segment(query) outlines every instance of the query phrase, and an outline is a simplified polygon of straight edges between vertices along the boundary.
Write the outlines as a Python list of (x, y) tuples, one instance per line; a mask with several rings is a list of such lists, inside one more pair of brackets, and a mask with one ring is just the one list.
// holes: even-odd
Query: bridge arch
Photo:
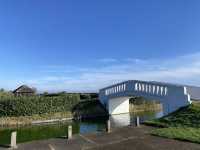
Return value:
[(190, 96), (188, 92), (186, 87), (181, 85), (170, 84), (157, 82), (153, 82), (134, 80), (130, 80), (104, 88), (99, 91), (99, 97), (101, 102), (106, 108), (111, 115), (114, 114), (128, 113), (129, 111), (129, 99), (134, 96), (138, 96), (143, 97), (150, 100), (152, 99), (160, 101), (161, 102), (163, 106), (163, 110), (164, 114), (167, 114), (174, 111), (179, 108), (187, 105), (191, 103)]

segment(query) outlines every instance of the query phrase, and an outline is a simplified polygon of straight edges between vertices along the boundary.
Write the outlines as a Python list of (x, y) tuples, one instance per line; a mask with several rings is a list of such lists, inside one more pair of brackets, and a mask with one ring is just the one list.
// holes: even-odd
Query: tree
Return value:
[(0, 92), (4, 92), (5, 91), (2, 87), (0, 90)]

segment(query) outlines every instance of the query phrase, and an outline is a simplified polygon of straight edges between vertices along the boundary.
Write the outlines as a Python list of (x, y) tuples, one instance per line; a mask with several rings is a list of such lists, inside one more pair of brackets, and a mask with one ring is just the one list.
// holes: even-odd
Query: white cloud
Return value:
[[(141, 60), (129, 59), (129, 61), (118, 61), (121, 63), (113, 63), (96, 66), (88, 68), (84, 67), (85, 68), (75, 66), (59, 67), (59, 66), (52, 68), (56, 70), (56, 75), (51, 72), (44, 76), (40, 78), (24, 80), (25, 84), (30, 84), (35, 87), (42, 91), (60, 91), (64, 90), (69, 91), (97, 91), (101, 88), (108, 85), (126, 80), (132, 80), (136, 79), (143, 80), (151, 80), (189, 84), (200, 85), (200, 53), (193, 54), (167, 59), (161, 59)], [(73, 74), (69, 74), (64, 70), (70, 68), (73, 70)], [(103, 64), (106, 61), (102, 61)]]

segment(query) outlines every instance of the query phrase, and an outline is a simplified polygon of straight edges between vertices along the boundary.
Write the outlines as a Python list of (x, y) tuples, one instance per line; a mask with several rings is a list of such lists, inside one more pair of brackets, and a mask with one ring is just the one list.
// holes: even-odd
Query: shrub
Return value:
[(0, 103), (0, 117), (11, 116), (30, 116), (34, 114), (42, 114), (49, 113), (62, 112), (71, 111), (71, 110), (75, 104), (76, 105), (80, 100), (80, 96), (77, 94), (64, 94), (66, 95), (51, 97), (40, 96), (24, 97), (5, 97), (1, 98)]

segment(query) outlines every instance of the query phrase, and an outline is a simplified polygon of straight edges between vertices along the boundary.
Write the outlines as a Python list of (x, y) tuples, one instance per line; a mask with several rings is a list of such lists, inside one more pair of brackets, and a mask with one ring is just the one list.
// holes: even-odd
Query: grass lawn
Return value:
[(200, 128), (196, 128), (184, 127), (171, 127), (167, 128), (164, 128), (156, 129), (151, 132), (152, 135), (155, 135), (163, 137), (175, 139), (187, 141), (198, 143), (200, 143)]
[(154, 135), (175, 139), (200, 143), (200, 103), (195, 103), (185, 107), (181, 108), (178, 110), (172, 113), (167, 116), (157, 119), (145, 122), (145, 124), (153, 126), (160, 127), (160, 128), (153, 130), (152, 133)]

